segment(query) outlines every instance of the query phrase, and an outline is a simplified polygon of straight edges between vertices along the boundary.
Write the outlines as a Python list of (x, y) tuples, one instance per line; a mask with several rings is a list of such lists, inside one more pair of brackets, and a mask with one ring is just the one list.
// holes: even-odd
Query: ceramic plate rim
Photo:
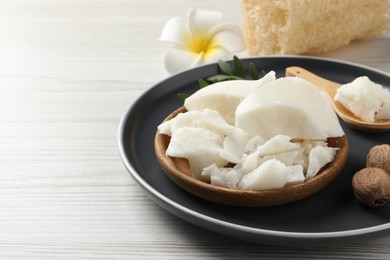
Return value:
[[(257, 235), (270, 236), (288, 238), (316, 239), (329, 238), (337, 238), (350, 237), (382, 231), (386, 230), (390, 228), (390, 222), (373, 226), (348, 230), (325, 232), (295, 232), (275, 230), (251, 227), (245, 226), (214, 218), (186, 207), (166, 197), (144, 180), (134, 168), (126, 157), (125, 149), (123, 139), (126, 121), (133, 109), (153, 88), (172, 77), (187, 73), (187, 72), (194, 69), (189, 69), (173, 75), (160, 81), (149, 88), (134, 101), (120, 120), (118, 132), (118, 141), (120, 156), (125, 166), (135, 181), (147, 192), (154, 197), (151, 199), (157, 199), (156, 203), (162, 202), (170, 208), (164, 208), (167, 210), (181, 218), (186, 219), (186, 218), (177, 213), (177, 210), (190, 216), (205, 222), (218, 225), (220, 227), (252, 234)], [(360, 68), (366, 70), (372, 71), (383, 75), (390, 78), (390, 74), (384, 71), (364, 65), (351, 62), (328, 58), (299, 55), (266, 55), (268, 56), (254, 57), (246, 57), (241, 60), (250, 59), (277, 58), (294, 59), (306, 59), (317, 60), (326, 62), (337, 63)], [(208, 64), (193, 68), (195, 69), (216, 64)]]

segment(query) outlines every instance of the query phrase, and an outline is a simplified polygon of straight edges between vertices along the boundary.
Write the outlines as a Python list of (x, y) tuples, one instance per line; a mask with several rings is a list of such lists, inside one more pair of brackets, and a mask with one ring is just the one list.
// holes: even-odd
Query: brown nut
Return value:
[(371, 207), (378, 207), (386, 205), (390, 202), (390, 176), (383, 169), (377, 168), (365, 168), (354, 174), (352, 181), (352, 185), (355, 197), (364, 205)]
[(390, 174), (390, 145), (386, 144), (381, 144), (383, 145), (377, 145), (371, 148), (367, 156), (366, 168), (367, 167), (381, 168), (389, 174)]

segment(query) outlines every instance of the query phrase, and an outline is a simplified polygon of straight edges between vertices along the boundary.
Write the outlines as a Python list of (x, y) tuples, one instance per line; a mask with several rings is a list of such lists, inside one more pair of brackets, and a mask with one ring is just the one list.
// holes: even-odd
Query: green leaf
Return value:
[(232, 80), (236, 80), (241, 79), (240, 77), (227, 75), (219, 74), (218, 75), (212, 76), (206, 79), (209, 81), (214, 83), (223, 81)]
[(180, 99), (184, 100), (190, 96), (190, 94), (186, 93), (178, 93), (177, 95)]
[(218, 63), (218, 65), (221, 71), (226, 74), (229, 75), (233, 75), (233, 71), (230, 65), (226, 62), (222, 60), (219, 60)]
[[(220, 60), (218, 62), (218, 66), (222, 73), (210, 77), (205, 80), (200, 78), (198, 81), (199, 88), (204, 88), (210, 84), (219, 82), (223, 81), (234, 80), (243, 80), (247, 79), (245, 67), (241, 60), (237, 57), (233, 55), (233, 67), (228, 63), (224, 61)], [(259, 73), (253, 63), (250, 63), (248, 68), (250, 77), (254, 80), (260, 79)], [(178, 93), (177, 95), (180, 99), (184, 100), (191, 95), (187, 93)], [(266, 73), (263, 69), (261, 72), (265, 75)]]
[(242, 79), (246, 79), (246, 74), (244, 66), (240, 59), (236, 56), (233, 57), (234, 62), (233, 65), (234, 63), (234, 68), (235, 70)]
[(202, 79), (199, 79), (198, 82), (199, 88), (203, 88), (209, 85), (209, 84), (206, 80)]
[(260, 78), (256, 69), (255, 65), (252, 63), (250, 63), (249, 66), (249, 72), (251, 76), (252, 79), (254, 80), (258, 80)]

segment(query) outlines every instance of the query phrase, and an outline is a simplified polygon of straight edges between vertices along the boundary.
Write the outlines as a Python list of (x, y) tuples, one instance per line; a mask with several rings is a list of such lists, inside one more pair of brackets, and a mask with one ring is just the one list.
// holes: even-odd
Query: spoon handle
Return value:
[(285, 71), (286, 76), (294, 76), (302, 78), (308, 81), (322, 90), (328, 93), (328, 95), (331, 97), (332, 101), (336, 93), (337, 88), (341, 85), (337, 83), (326, 79), (319, 76), (303, 68), (297, 66), (293, 66), (291, 67), (286, 68), (286, 73)]

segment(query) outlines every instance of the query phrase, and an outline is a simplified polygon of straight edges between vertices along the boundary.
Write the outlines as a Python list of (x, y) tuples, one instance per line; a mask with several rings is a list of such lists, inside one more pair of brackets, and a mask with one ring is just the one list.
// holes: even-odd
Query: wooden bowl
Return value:
[[(301, 183), (278, 189), (263, 190), (259, 191), (243, 190), (235, 190), (217, 186), (204, 182), (193, 177), (189, 170), (189, 164), (187, 159), (170, 157), (165, 154), (170, 141), (170, 137), (157, 132), (155, 138), (155, 152), (160, 165), (169, 177), (179, 186), (189, 192), (197, 196), (207, 200), (223, 204), (235, 206), (257, 207), (282, 205), (303, 199), (312, 195), (319, 191), (332, 182), (341, 171), (348, 157), (348, 140), (345, 136), (334, 138), (328, 138), (328, 146), (340, 148), (337, 152), (333, 161), (322, 168), (318, 174), (314, 177)], [(178, 114), (186, 111), (185, 107), (181, 107), (168, 116), (164, 121), (174, 118)]]

